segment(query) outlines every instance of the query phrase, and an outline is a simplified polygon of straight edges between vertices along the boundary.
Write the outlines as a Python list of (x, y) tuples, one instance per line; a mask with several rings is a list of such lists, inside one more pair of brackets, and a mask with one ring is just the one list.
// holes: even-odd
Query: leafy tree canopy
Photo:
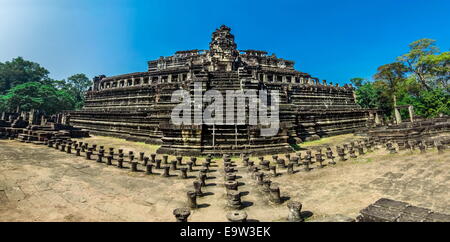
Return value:
[(33, 109), (42, 111), (48, 114), (53, 114), (63, 110), (69, 110), (73, 109), (75, 105), (75, 101), (72, 95), (64, 90), (60, 90), (51, 85), (38, 82), (29, 82), (15, 86), (10, 89), (7, 94), (1, 97), (2, 102), (6, 111), (14, 111), (18, 110), (23, 111), (29, 111)]
[(22, 84), (28, 82), (49, 82), (50, 80), (48, 77), (49, 71), (42, 67), (37, 63), (25, 60), (21, 57), (18, 57), (4, 63), (0, 63), (0, 94), (4, 94), (11, 88), (17, 85)]
[(437, 41), (430, 39), (421, 39), (416, 41), (415, 41), (409, 45), (410, 51), (396, 59), (405, 66), (407, 70), (407, 73), (411, 74), (416, 77), (417, 81), (426, 89), (429, 90), (438, 84), (438, 82), (442, 83), (444, 78), (447, 86), (450, 73), (450, 57), (448, 52), (439, 53), (440, 51), (435, 42)]
[(434, 40), (428, 39), (421, 39), (409, 44), (410, 49), (409, 52), (397, 58), (396, 62), (383, 65), (378, 68), (376, 73), (373, 77), (374, 81), (367, 81), (361, 78), (354, 78), (350, 80), (356, 87), (357, 101), (363, 108), (375, 108), (380, 109), (388, 115), (392, 115), (395, 100), (398, 105), (413, 105), (416, 111), (416, 114), (425, 117), (433, 117), (443, 114), (450, 115), (450, 97), (449, 93), (450, 89), (448, 84), (450, 77), (450, 52), (439, 52)]
[(49, 71), (42, 67), (37, 63), (25, 60), (20, 56), (4, 63), (0, 63), (0, 111), (28, 111), (32, 109), (40, 110), (50, 114), (65, 110), (81, 109), (84, 104), (84, 95), (86, 90), (91, 86), (91, 82), (85, 74), (76, 74), (69, 77), (65, 80), (54, 80), (48, 77)]

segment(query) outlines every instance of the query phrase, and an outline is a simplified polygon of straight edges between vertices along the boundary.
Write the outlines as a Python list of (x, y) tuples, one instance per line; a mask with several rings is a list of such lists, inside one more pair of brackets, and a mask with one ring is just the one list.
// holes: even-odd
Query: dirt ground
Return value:
[[(195, 172), (190, 172), (187, 180), (179, 179), (179, 171), (170, 171), (172, 176), (166, 179), (160, 175), (145, 175), (143, 166), (138, 168), (142, 171), (133, 173), (128, 169), (122, 169), (65, 153), (48, 147), (7, 140), (0, 140), (0, 221), (174, 221), (173, 209), (186, 206), (186, 192), (193, 189), (193, 183), (200, 167), (195, 167)], [(280, 176), (270, 178), (274, 182), (279, 183), (284, 203), (279, 205), (270, 204), (267, 197), (259, 191), (258, 187), (249, 175), (239, 159), (235, 158), (244, 208), (250, 219), (261, 221), (285, 221), (288, 211), (286, 205), (287, 200), (300, 201), (303, 205), (303, 210), (309, 221), (339, 214), (355, 218), (360, 210), (382, 197), (396, 199), (444, 213), (450, 213), (450, 149), (439, 155), (435, 149), (427, 151), (426, 155), (418, 152), (402, 151), (397, 154), (388, 154), (384, 148), (366, 155), (320, 169), (312, 165), (313, 170), (306, 172), (300, 167), (295, 167), (296, 173), (288, 176), (285, 169), (279, 169)], [(226, 200), (222, 165), (219, 160), (214, 160), (204, 191), (206, 196), (197, 198), (201, 208), (192, 211), (189, 221), (226, 221)], [(129, 149), (137, 153), (142, 151), (148, 155), (156, 150), (157, 146), (104, 137), (93, 137), (82, 140), (89, 143), (124, 149), (126, 154)], [(332, 146), (358, 138), (352, 135), (343, 135), (304, 144), (302, 147), (309, 148), (331, 144)], [(201, 164), (205, 160), (201, 157), (197, 163)], [(163, 170), (155, 170), (160, 174)], [(257, 161), (256, 156), (252, 160)]]

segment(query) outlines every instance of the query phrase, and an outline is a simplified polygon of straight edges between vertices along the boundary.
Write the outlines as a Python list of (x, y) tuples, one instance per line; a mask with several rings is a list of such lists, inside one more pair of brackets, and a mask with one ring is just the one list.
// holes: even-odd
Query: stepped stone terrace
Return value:
[[(269, 55), (266, 51), (250, 50), (238, 50), (230, 27), (222, 26), (212, 34), (209, 50), (198, 50), (178, 51), (172, 56), (149, 61), (147, 71), (108, 77), (103, 75), (95, 77), (93, 86), (86, 96), (86, 105), (82, 110), (70, 113), (71, 125), (88, 130), (93, 134), (117, 137), (129, 140), (161, 145), (157, 153), (186, 155), (229, 154), (251, 153), (256, 154), (272, 154), (292, 151), (291, 145), (324, 137), (352, 132), (359, 128), (379, 122), (377, 110), (363, 109), (356, 104), (354, 90), (351, 85), (338, 86), (294, 69), (294, 62), (279, 58), (275, 54)], [(260, 135), (261, 125), (205, 125), (174, 125), (170, 119), (172, 110), (178, 104), (171, 102), (171, 95), (175, 90), (186, 89), (194, 100), (194, 83), (200, 83), (203, 93), (209, 90), (217, 90), (225, 95), (226, 90), (256, 90), (279, 91), (279, 131), (275, 136), (264, 137)], [(238, 112), (236, 104), (234, 112)], [(246, 117), (248, 121), (248, 111)]]

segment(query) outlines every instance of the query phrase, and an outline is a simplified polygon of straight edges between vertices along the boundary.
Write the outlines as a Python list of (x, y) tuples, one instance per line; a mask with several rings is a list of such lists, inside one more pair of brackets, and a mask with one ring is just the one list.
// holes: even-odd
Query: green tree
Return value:
[(51, 85), (38, 82), (28, 82), (16, 86), (10, 89), (7, 94), (1, 97), (3, 101), (4, 111), (16, 111), (14, 110), (28, 111), (32, 109), (40, 110), (48, 114), (53, 114), (65, 110), (69, 110), (73, 109), (75, 105), (75, 101), (72, 95), (66, 91), (58, 89)]
[(428, 55), (423, 57), (421, 61), (425, 67), (428, 71), (431, 80), (434, 87), (443, 88), (448, 90), (446, 91), (450, 91), (449, 83), (450, 77), (450, 52), (444, 52), (437, 55)]
[[(431, 39), (421, 39), (411, 43), (409, 52), (397, 58), (397, 60), (403, 64), (407, 69), (408, 72), (415, 76), (418, 82), (425, 88), (430, 91), (437, 81), (441, 82), (446, 80), (448, 83), (448, 78), (450, 71), (450, 67), (449, 63), (450, 59), (448, 52), (446, 52), (439, 54), (439, 48), (435, 44), (436, 41)], [(446, 75), (447, 77), (443, 80), (441, 75)]]
[(415, 112), (418, 115), (424, 117), (435, 117), (441, 114), (450, 115), (450, 96), (449, 92), (442, 88), (433, 88), (435, 89), (428, 90), (424, 89), (420, 91), (419, 95), (415, 96), (413, 95), (409, 95), (405, 96), (402, 100), (400, 100), (401, 104), (409, 104), (414, 106)]
[(48, 77), (49, 71), (42, 67), (37, 63), (25, 60), (21, 57), (18, 57), (4, 63), (0, 63), (0, 94), (4, 94), (11, 88), (24, 83), (31, 82), (49, 82), (50, 80)]
[(61, 88), (61, 89), (65, 90), (73, 96), (76, 102), (76, 109), (79, 109), (84, 105), (85, 93), (92, 84), (92, 81), (84, 74), (76, 74), (67, 78), (67, 82), (66, 80), (60, 81), (58, 83)]
[(403, 64), (398, 62), (387, 64), (379, 67), (376, 74), (374, 75), (375, 83), (375, 88), (380, 91), (378, 92), (379, 98), (379, 108), (383, 110), (386, 114), (390, 115), (393, 109), (394, 104), (399, 87), (406, 78), (406, 68)]

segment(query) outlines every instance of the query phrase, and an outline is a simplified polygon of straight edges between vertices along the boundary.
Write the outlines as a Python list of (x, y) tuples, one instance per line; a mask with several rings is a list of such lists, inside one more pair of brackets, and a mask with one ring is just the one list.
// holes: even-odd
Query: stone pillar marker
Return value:
[(180, 168), (181, 175), (181, 179), (187, 179), (188, 178), (187, 175), (187, 168), (183, 167), (184, 168)]
[(193, 170), (192, 166), (193, 168), (193, 163), (194, 162), (190, 161), (188, 163), (187, 161), (187, 166), (189, 167), (187, 167), (189, 172), (192, 172)]
[(197, 196), (202, 196), (203, 194), (201, 189), (202, 185), (201, 181), (196, 180), (196, 181), (193, 182), (193, 187), (194, 185), (195, 192)]
[(165, 177), (169, 177), (170, 176), (169, 172), (170, 168), (168, 165), (165, 165), (163, 168), (164, 171), (163, 172), (162, 176)]
[(235, 173), (226, 173), (224, 177), (224, 180), (227, 181), (234, 181), (236, 180), (236, 176)]
[(319, 168), (323, 168), (324, 167), (323, 162), (322, 154), (320, 153), (318, 153), (314, 156), (316, 156), (316, 161), (320, 163), (319, 164), (317, 167)]
[[(77, 149), (76, 147), (76, 156), (80, 156), (81, 154), (80, 155), (81, 150), (82, 149), (78, 147)], [(49, 142), (49, 144), (50, 144), (50, 143)]]
[(290, 162), (287, 167), (287, 174), (294, 174), (294, 168), (293, 170), (294, 164), (295, 163)]
[(149, 159), (149, 157), (143, 157), (143, 166), (147, 166)]
[(409, 107), (408, 105), (408, 109), (410, 120), (410, 122), (413, 123), (414, 121), (414, 108), (411, 104)]
[(92, 151), (87, 151), (86, 154), (86, 160), (91, 160)]
[(294, 201), (289, 201), (287, 204), (288, 210), (289, 208), (288, 221), (291, 222), (302, 222), (303, 220), (302, 216), (301, 215), (302, 204), (300, 202)]
[(192, 161), (192, 166), (196, 166), (196, 164), (197, 158), (195, 157), (191, 157), (190, 160), (191, 163)]
[(227, 181), (223, 184), (225, 185), (226, 189), (231, 190), (236, 190), (237, 192), (238, 188), (238, 182), (236, 181)]
[(199, 172), (199, 178), (198, 176), (200, 183), (201, 181), (201, 186), (204, 187), (206, 186), (206, 180), (207, 176), (206, 173), (203, 172)]
[(285, 160), (283, 159), (279, 159), (278, 158), (277, 163), (280, 169), (281, 168), (286, 168)]
[(101, 163), (103, 162), (102, 157), (103, 159), (103, 155), (102, 154), (98, 154), (97, 157), (97, 158), (96, 162)]
[(304, 164), (303, 162), (304, 166), (304, 171), (309, 172), (311, 170), (309, 166), (310, 166), (311, 162), (311, 159), (305, 159)]
[(270, 166), (270, 170), (272, 171), (272, 174), (275, 178), (277, 176), (276, 167), (277, 166)]
[(197, 201), (197, 195), (195, 191), (188, 191), (187, 194), (187, 203), (189, 208), (194, 209), (198, 208)]
[(183, 157), (181, 156), (177, 156), (176, 158), (177, 164), (175, 164), (181, 166), (182, 164)]
[(124, 162), (123, 158), (118, 158), (118, 166), (116, 167), (121, 168), (123, 168), (123, 160)]
[(161, 159), (155, 159), (155, 164), (156, 164), (155, 168), (157, 169), (161, 169)]
[(152, 170), (153, 166), (153, 164), (147, 164), (146, 167), (146, 174), (149, 175), (153, 174)]
[(396, 124), (401, 124), (402, 122), (402, 120), (400, 112), (396, 105), (396, 98), (394, 95), (394, 112), (395, 116)]
[(270, 161), (266, 160), (262, 161), (261, 160), (260, 165), (261, 165), (263, 170), (268, 171), (270, 170)]
[(231, 190), (227, 190), (227, 199), (228, 199), (227, 203), (230, 208), (237, 209), (241, 209), (242, 207), (240, 192), (239, 191)]
[(272, 183), (270, 186), (270, 194), (269, 201), (276, 204), (280, 204), (282, 202), (280, 194), (280, 190), (279, 187), (277, 183)]
[(191, 213), (189, 208), (178, 208), (174, 210), (173, 213), (175, 217), (177, 222), (187, 222), (188, 218), (189, 217)]
[(174, 171), (175, 170), (177, 170), (177, 160), (172, 160), (171, 163), (170, 169)]
[(255, 173), (256, 184), (259, 185), (263, 185), (263, 182), (265, 174), (262, 172), (259, 172)]
[(131, 163), (131, 171), (133, 172), (137, 172), (138, 171), (137, 166), (138, 163), (134, 161), (132, 162)]

